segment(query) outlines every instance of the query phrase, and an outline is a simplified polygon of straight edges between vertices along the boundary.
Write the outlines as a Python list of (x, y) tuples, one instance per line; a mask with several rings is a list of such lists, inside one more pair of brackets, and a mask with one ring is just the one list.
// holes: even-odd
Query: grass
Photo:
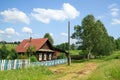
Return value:
[(79, 53), (83, 52), (81, 51), (83, 50), (70, 50), (70, 55), (79, 55)]
[(44, 66), (39, 66), (41, 67), (32, 67), (23, 69), (13, 70), (0, 71), (0, 80), (48, 80), (50, 75), (54, 74), (49, 70), (48, 69), (48, 68)]
[[(8, 50), (15, 49), (17, 45), (15, 44), (5, 44)], [(1, 48), (3, 44), (0, 44), (0, 48)]]
[(22, 69), (14, 70), (0, 71), (0, 80), (120, 80), (120, 61), (119, 57), (120, 55), (120, 51), (117, 51), (115, 52), (111, 55), (103, 59), (93, 59), (89, 61), (85, 60), (80, 60), (74, 61), (76, 60), (72, 61), (72, 62), (71, 66), (67, 66), (67, 64), (57, 65), (58, 66), (44, 67), (46, 66), (33, 67)]
[(100, 64), (95, 71), (91, 72), (93, 73), (88, 77), (89, 78), (85, 80), (120, 80), (120, 60), (108, 60), (110, 61), (106, 61)]
[(105, 58), (105, 60), (118, 59), (120, 59), (120, 51), (114, 51), (113, 54)]

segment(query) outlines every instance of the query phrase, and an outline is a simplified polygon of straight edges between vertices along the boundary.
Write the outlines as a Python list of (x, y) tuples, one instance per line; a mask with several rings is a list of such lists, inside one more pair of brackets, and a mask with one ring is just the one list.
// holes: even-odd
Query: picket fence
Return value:
[(29, 65), (34, 66), (41, 66), (39, 65), (46, 66), (52, 66), (62, 64), (67, 62), (67, 59), (57, 59), (55, 60), (46, 61), (38, 62), (33, 62)]
[(0, 70), (12, 70), (13, 69), (24, 68), (32, 66), (41, 66), (39, 65), (46, 66), (51, 66), (65, 63), (67, 62), (67, 59), (60, 59), (48, 61), (36, 62), (31, 62), (31, 64), (29, 59), (25, 59), (21, 60), (19, 59), (15, 59), (17, 60), (0, 60)]
[(29, 59), (25, 59), (19, 60), (21, 59), (18, 59), (14, 60), (0, 60), (0, 70), (8, 70), (21, 68), (28, 67), (30, 63), (30, 60)]

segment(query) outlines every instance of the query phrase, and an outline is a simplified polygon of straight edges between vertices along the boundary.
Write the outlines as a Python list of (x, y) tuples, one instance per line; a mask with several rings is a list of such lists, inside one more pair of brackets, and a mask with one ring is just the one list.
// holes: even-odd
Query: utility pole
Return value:
[(67, 54), (68, 66), (72, 65), (71, 64), (71, 60), (70, 53), (70, 20), (68, 23), (68, 56)]

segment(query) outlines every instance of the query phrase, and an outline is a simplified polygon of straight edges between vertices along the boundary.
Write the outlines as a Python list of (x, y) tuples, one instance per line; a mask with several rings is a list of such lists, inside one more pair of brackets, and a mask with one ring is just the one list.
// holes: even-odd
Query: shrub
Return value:
[(58, 59), (62, 59), (66, 58), (66, 57), (65, 53), (60, 53), (60, 56), (59, 54)]
[(33, 62), (37, 62), (38, 61), (36, 57), (33, 55), (30, 57), (30, 61)]
[(28, 58), (27, 55), (21, 55), (17, 58), (22, 59), (27, 59)]
[(3, 44), (0, 50), (0, 59), (6, 59), (9, 52), (9, 50), (7, 48), (5, 44)]
[(13, 48), (10, 52), (9, 50), (9, 56), (8, 54), (7, 59), (17, 59), (18, 58), (18, 54)]

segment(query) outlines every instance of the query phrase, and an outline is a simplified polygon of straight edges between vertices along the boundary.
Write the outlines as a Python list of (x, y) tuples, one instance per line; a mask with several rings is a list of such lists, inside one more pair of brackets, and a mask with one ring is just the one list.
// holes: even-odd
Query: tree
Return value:
[(79, 44), (83, 41), (81, 39), (82, 35), (81, 37), (82, 31), (82, 27), (79, 25), (75, 25), (74, 27), (74, 31), (76, 31), (72, 34), (71, 38), (74, 39), (78, 40), (77, 41), (76, 44)]
[(93, 46), (93, 40), (94, 34), (93, 36), (94, 28), (95, 20), (93, 15), (87, 15), (82, 21), (82, 34), (81, 39), (82, 37), (83, 43), (82, 41), (83, 48), (88, 54), (88, 60), (90, 58), (91, 52), (93, 48), (94, 44)]
[(47, 32), (44, 36), (44, 38), (48, 38), (51, 44), (54, 44), (54, 42), (50, 34), (48, 33)]
[(67, 43), (62, 43), (58, 45), (56, 45), (56, 48), (63, 50), (68, 50), (68, 43), (66, 42)]
[(9, 53), (9, 52), (5, 44), (4, 42), (0, 50), (0, 59), (6, 59)]
[(71, 46), (71, 50), (75, 50), (75, 44), (72, 43)]
[(75, 32), (73, 33), (71, 37), (74, 39), (76, 39), (80, 46), (80, 43), (82, 43), (82, 49), (86, 54), (87, 52), (88, 59), (90, 58), (91, 52), (94, 56), (107, 55), (113, 50), (112, 47), (113, 49), (112, 45), (114, 44), (112, 38), (108, 35), (107, 31), (104, 26), (102, 22), (99, 20), (95, 20), (94, 16), (92, 15), (87, 15), (82, 21), (82, 25), (80, 26), (78, 25), (74, 27)]
[(120, 50), (120, 38), (119, 38), (115, 40), (115, 46), (116, 44), (115, 48), (116, 46), (116, 50)]
[(116, 50), (116, 45), (115, 40), (113, 36), (109, 36), (109, 38), (111, 42), (112, 51), (115, 50)]
[(93, 35), (94, 35), (93, 40), (93, 46), (94, 44), (93, 49), (92, 51), (95, 56), (108, 55), (113, 49), (112, 50), (113, 46), (112, 48), (113, 45), (112, 40), (109, 36), (107, 32), (107, 31), (104, 26), (100, 20), (97, 20), (95, 23), (95, 25)]

